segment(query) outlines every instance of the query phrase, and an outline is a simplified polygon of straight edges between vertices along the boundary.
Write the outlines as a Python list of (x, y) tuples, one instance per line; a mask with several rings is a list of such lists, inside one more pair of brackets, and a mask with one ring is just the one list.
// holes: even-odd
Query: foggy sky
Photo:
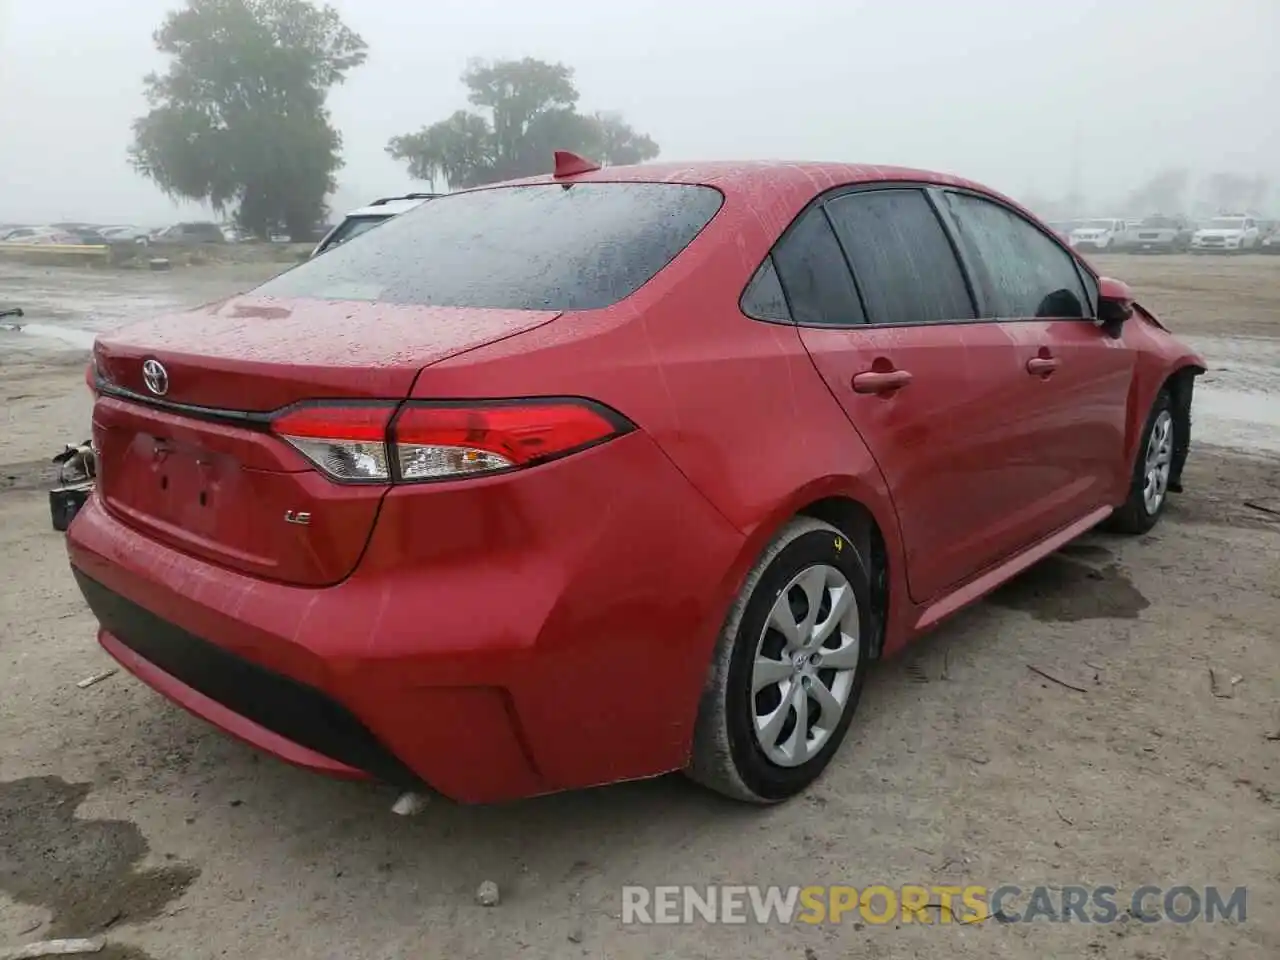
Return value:
[[(369, 58), (329, 100), (345, 142), (339, 208), (414, 186), (401, 167), (383, 153), (390, 136), (415, 130), (467, 104), (458, 78), (469, 57), (558, 59), (575, 68), (582, 110), (614, 109), (661, 144), (663, 159), (758, 158), (823, 159), (904, 164), (959, 173), (1017, 196), (1062, 196), (1076, 177), (1090, 198), (1119, 197), (1144, 177), (1170, 166), (1280, 176), (1280, 0), (899, 0), (595, 0), (333, 0), (346, 22), (369, 43)], [(141, 77), (166, 65), (152, 46), (151, 33), (178, 0), (0, 0), (0, 221), (84, 220), (152, 225), (199, 212), (197, 207), (176, 207), (126, 163), (131, 121), (145, 112)]]

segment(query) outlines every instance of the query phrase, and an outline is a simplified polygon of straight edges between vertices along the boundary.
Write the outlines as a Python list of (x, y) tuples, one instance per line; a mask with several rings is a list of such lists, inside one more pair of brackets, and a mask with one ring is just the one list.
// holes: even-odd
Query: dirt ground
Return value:
[[(82, 690), (76, 683), (113, 665), (94, 642), (94, 623), (74, 587), (46, 506), (47, 459), (63, 441), (86, 436), (88, 408), (82, 381), (84, 355), (25, 334), (0, 333), (0, 895), (0, 947), (60, 936), (106, 935), (113, 960), (285, 957), (387, 960), (406, 957), (773, 958), (840, 960), (847, 958), (1277, 958), (1280, 947), (1280, 459), (1211, 426), (1199, 432), (1180, 494), (1155, 532), (1136, 540), (1093, 534), (1054, 556), (873, 672), (845, 747), (809, 795), (768, 811), (734, 806), (673, 777), (483, 809), (435, 802), (418, 818), (392, 817), (388, 788), (327, 780), (264, 757), (184, 713), (122, 672)], [(764, 884), (1117, 886), (1121, 905), (1139, 885), (1248, 888), (1244, 922), (887, 924), (623, 926), (620, 919), (624, 884)], [(1266, 392), (1280, 382), (1280, 258), (1105, 257), (1102, 268), (1132, 281), (1140, 298), (1204, 348), (1215, 368), (1206, 387), (1260, 398), (1248, 437), (1267, 438)], [(40, 304), (27, 319), (91, 327), (98, 303), (119, 317), (171, 296), (198, 302), (245, 278), (192, 271), (170, 290), (46, 273), (0, 285), (7, 300)], [(487, 909), (474, 901), (483, 880), (499, 884), (503, 902)]]

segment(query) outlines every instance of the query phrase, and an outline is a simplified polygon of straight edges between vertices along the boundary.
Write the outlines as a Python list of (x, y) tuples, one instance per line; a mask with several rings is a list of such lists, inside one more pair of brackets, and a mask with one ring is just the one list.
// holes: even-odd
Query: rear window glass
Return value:
[(722, 195), (706, 186), (662, 183), (579, 183), (494, 188), (445, 196), (390, 220), (355, 244), (344, 244), (277, 277), (257, 289), (257, 295), (493, 309), (582, 310), (607, 307), (632, 294), (672, 260), (700, 232), (721, 207)]

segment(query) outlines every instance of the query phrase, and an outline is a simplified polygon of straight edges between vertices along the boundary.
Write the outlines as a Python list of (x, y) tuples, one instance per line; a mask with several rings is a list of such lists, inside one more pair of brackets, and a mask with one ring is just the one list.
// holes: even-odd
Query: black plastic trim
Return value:
[(317, 689), (254, 664), (159, 617), (109, 589), (74, 566), (72, 570), (79, 587), (95, 617), (112, 636), (136, 654), (183, 683), (247, 719), (299, 745), (401, 787), (422, 788), (422, 781), (369, 731), (348, 709)]
[(94, 388), (100, 394), (207, 421), (220, 422), (265, 429), (279, 411), (264, 412), (242, 411), (173, 402), (145, 395), (114, 384), (97, 374), (95, 378)]

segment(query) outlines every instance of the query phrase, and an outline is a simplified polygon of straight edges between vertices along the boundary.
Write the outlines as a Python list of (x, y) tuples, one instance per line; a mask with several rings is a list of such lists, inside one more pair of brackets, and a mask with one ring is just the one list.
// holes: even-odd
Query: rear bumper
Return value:
[(268, 582), (196, 558), (147, 538), (107, 512), (95, 496), (79, 513), (66, 538), (76, 579), (102, 625), (100, 641), (125, 667), (178, 704), (242, 739), (294, 763), (327, 773), (423, 784), (460, 802), (490, 802), (662, 773), (684, 766), (710, 651), (735, 584), (727, 581), (743, 539), (690, 485), (646, 435), (636, 433), (590, 451), (519, 474), (429, 488), (397, 488), (387, 495), (363, 560), (352, 577), (333, 587), (311, 588)]
[(99, 642), (121, 665), (172, 700), (234, 736), (297, 765), (333, 775), (357, 778), (373, 776), (406, 786), (418, 786), (417, 778), (368, 731), (348, 710), (318, 690), (258, 666), (165, 621), (73, 568), (78, 585), (100, 625)]

